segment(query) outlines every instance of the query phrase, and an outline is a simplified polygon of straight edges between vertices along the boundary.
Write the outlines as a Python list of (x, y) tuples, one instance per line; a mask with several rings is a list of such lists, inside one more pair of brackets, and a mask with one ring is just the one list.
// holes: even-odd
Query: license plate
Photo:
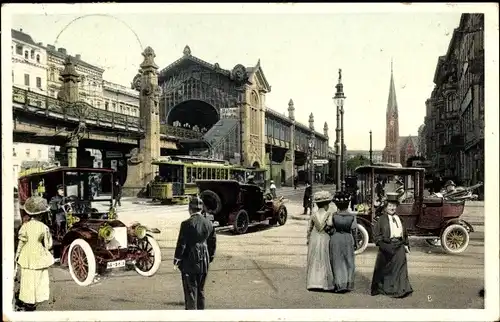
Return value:
[(124, 260), (118, 260), (120, 261), (116, 261), (108, 262), (107, 265), (107, 269), (112, 269), (116, 268), (125, 267), (126, 263), (126, 261)]

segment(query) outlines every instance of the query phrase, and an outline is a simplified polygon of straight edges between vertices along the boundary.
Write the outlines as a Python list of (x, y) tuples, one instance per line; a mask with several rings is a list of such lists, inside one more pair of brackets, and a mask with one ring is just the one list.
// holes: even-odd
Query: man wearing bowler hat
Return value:
[(177, 244), (174, 257), (174, 270), (179, 269), (181, 273), (183, 286), (186, 310), (203, 310), (205, 306), (204, 286), (210, 264), (213, 260), (216, 248), (216, 237), (215, 230), (211, 222), (202, 213), (204, 209), (203, 201), (197, 196), (191, 198), (188, 208), (190, 216), (191, 217), (181, 223)]

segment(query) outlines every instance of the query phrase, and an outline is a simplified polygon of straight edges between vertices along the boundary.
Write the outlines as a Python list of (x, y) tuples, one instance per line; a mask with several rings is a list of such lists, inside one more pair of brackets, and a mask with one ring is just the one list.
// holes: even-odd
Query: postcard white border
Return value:
[(73, 321), (83, 320), (92, 321), (178, 321), (182, 320), (199, 321), (336, 321), (341, 320), (364, 321), (434, 321), (494, 321), (500, 316), (498, 307), (499, 299), (499, 232), (498, 147), (499, 77), (498, 5), (494, 3), (482, 4), (388, 4), (303, 4), (119, 4), (104, 4), (4, 4), (2, 11), (2, 48), (9, 48), (11, 41), (11, 19), (13, 14), (38, 14), (42, 12), (49, 14), (133, 13), (137, 14), (146, 13), (247, 13), (276, 14), (333, 13), (438, 12), (485, 13), (485, 103), (486, 107), (485, 126), (485, 168), (488, 179), (485, 183), (485, 257), (485, 285), (487, 286), (484, 310), (406, 310), (400, 313), (393, 310), (373, 310), (363, 309), (341, 310), (222, 310), (188, 311), (179, 310), (165, 311), (89, 311), (82, 312), (62, 311), (25, 313), (12, 311), (13, 235), (13, 224), (11, 215), (14, 210), (12, 190), (7, 187), (12, 187), (12, 109), (7, 108), (12, 105), (11, 62), (11, 55), (2, 55), (2, 107), (2, 167), (2, 221), (3, 233), (2, 248), (3, 292), (4, 316), (13, 321), (54, 321), (58, 320)]

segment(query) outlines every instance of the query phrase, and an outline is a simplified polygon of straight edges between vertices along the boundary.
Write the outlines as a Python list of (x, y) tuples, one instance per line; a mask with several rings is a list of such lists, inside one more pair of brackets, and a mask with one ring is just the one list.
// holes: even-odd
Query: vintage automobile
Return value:
[[(397, 212), (408, 231), (409, 238), (425, 239), (430, 245), (435, 245), (438, 238), (444, 251), (450, 254), (457, 254), (465, 251), (468, 246), (470, 238), (469, 234), (474, 231), (472, 225), (460, 218), (464, 211), (465, 199), (455, 200), (450, 200), (440, 197), (424, 196), (424, 179), (425, 169), (421, 168), (398, 167), (370, 165), (358, 167), (355, 171), (360, 181), (360, 199), (357, 206), (358, 236), (358, 247), (357, 254), (363, 252), (372, 240), (372, 230), (378, 218), (380, 209), (374, 192), (375, 178), (385, 175), (389, 180), (384, 188), (385, 192), (400, 192), (400, 204), (397, 208)], [(395, 183), (391, 187), (391, 177)], [(403, 182), (402, 187), (397, 182)]]
[(220, 226), (233, 226), (234, 233), (239, 234), (243, 234), (247, 232), (250, 223), (268, 220), (270, 225), (285, 225), (287, 218), (287, 210), (283, 196), (274, 199), (268, 194), (264, 194), (262, 190), (259, 186), (251, 184), (243, 184), (233, 180), (197, 180), (196, 183), (200, 192), (200, 197), (204, 202), (206, 208), (206, 212), (214, 216), (214, 220), (218, 222)]
[[(71, 276), (76, 283), (81, 286), (87, 286), (93, 283), (98, 275), (104, 275), (112, 269), (122, 268), (135, 270), (138, 274), (148, 277), (153, 276), (159, 269), (161, 262), (161, 253), (159, 245), (152, 234), (161, 232), (155, 228), (149, 228), (138, 223), (133, 223), (128, 227), (118, 219), (116, 211), (112, 206), (112, 198), (104, 196), (91, 198), (90, 178), (97, 173), (101, 175), (103, 180), (108, 180), (110, 190), (112, 188), (114, 169), (54, 167), (46, 168), (32, 169), (18, 178), (19, 200), (19, 208), (24, 222), (27, 218), (22, 207), (28, 198), (34, 195), (40, 194), (39, 186), (44, 185), (42, 196), (49, 201), (56, 195), (58, 184), (64, 184), (66, 198), (56, 206), (66, 214), (66, 226), (60, 234), (56, 228), (53, 213), (42, 219), (51, 230), (53, 238), (53, 254), (62, 267), (68, 267)], [(98, 211), (99, 206), (104, 207), (105, 211)]]

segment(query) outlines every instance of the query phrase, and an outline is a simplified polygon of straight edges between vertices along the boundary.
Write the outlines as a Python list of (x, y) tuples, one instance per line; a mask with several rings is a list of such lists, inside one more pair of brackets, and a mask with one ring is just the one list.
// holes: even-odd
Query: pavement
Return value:
[[(485, 301), (476, 294), (484, 285), (484, 227), (471, 234), (471, 241), (467, 251), (457, 255), (446, 255), (440, 248), (430, 246), (420, 240), (411, 240), (412, 253), (408, 255), (409, 275), (414, 291), (411, 297), (397, 300), (381, 296), (371, 297), (369, 291), (377, 249), (372, 245), (363, 253), (356, 257), (355, 291), (343, 295), (327, 293), (308, 292), (305, 287), (305, 267), (307, 251), (306, 242), (307, 221), (289, 219), (284, 226), (272, 227), (261, 225), (252, 226), (246, 235), (234, 235), (226, 229), (218, 229), (216, 257), (210, 268), (206, 286), (207, 309), (246, 309), (357, 308), (482, 309)], [(51, 268), (51, 290), (54, 295), (55, 303), (41, 305), (40, 310), (123, 310), (184, 309), (182, 286), (179, 272), (173, 270), (172, 260), (180, 223), (188, 217), (186, 206), (160, 206), (135, 204), (129, 200), (123, 200), (123, 205), (119, 209), (120, 220), (127, 224), (136, 221), (160, 229), (161, 233), (157, 237), (162, 253), (162, 266), (155, 276), (149, 278), (141, 277), (133, 271), (117, 271), (97, 284), (87, 287), (79, 287), (72, 280), (68, 271), (58, 268)], [(467, 206), (464, 217), (484, 222), (484, 208), (479, 206)], [(294, 200), (300, 191), (288, 191), (290, 213), (301, 208), (301, 204)]]

